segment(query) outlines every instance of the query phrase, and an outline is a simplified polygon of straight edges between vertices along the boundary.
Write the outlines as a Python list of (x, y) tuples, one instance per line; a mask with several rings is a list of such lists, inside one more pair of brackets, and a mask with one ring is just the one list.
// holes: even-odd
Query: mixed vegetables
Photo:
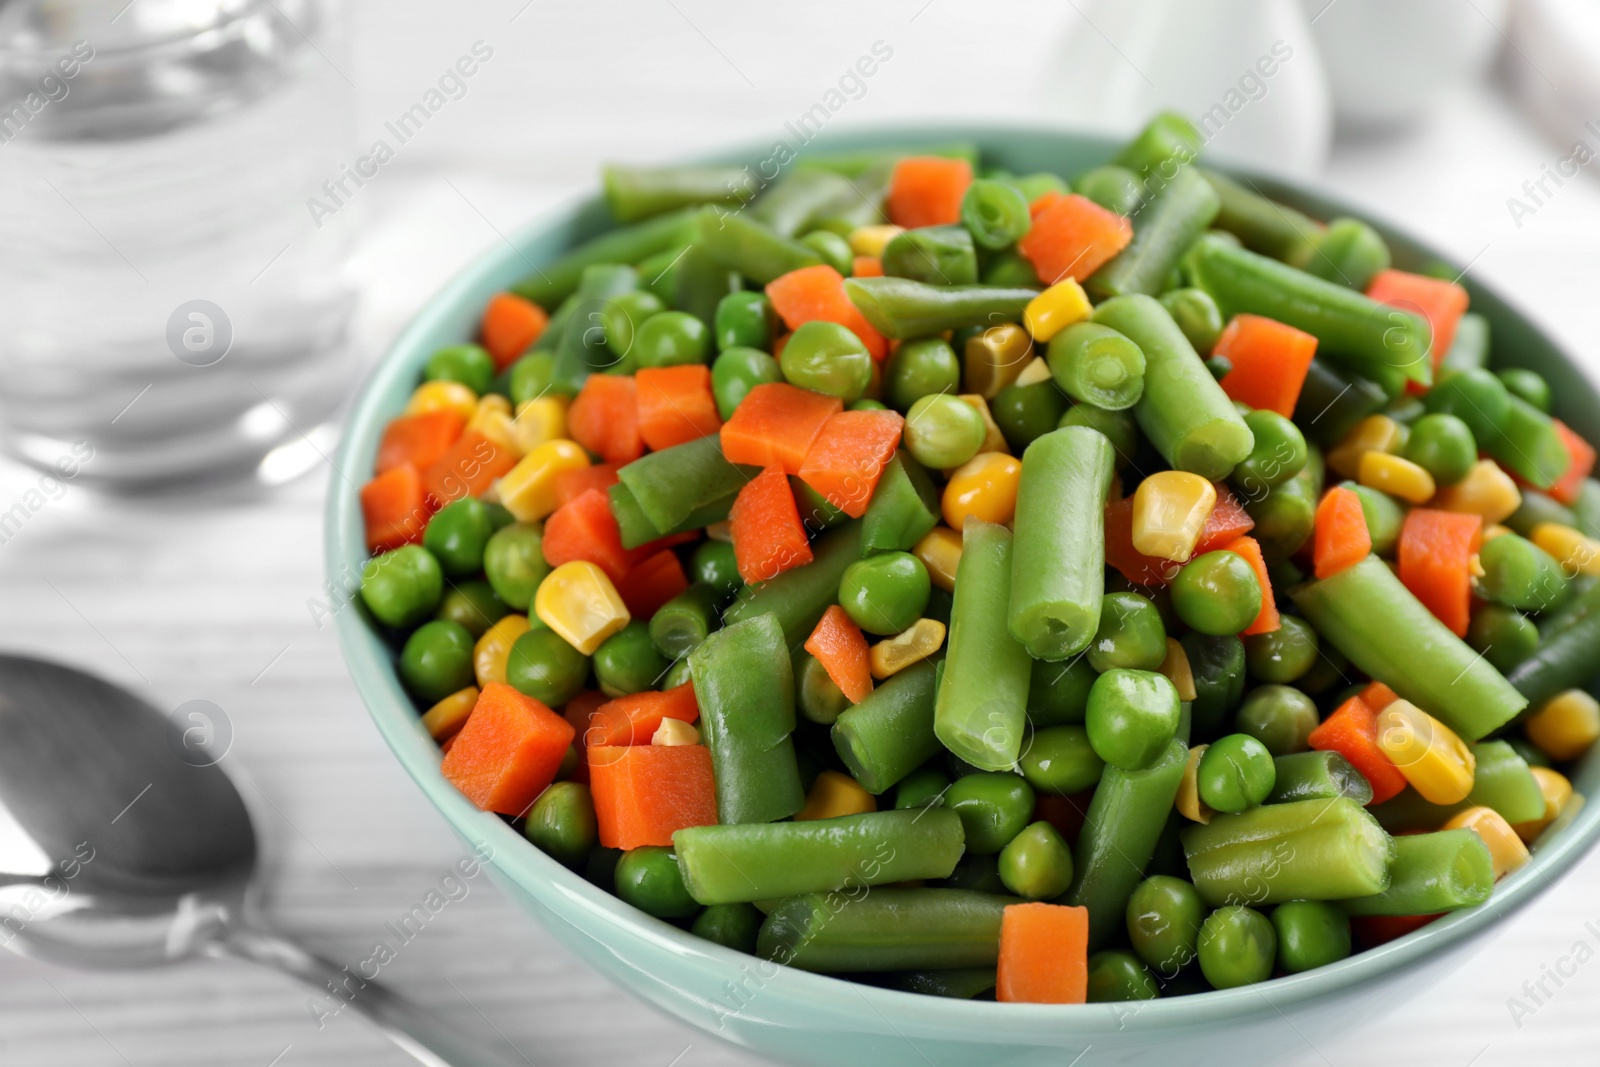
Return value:
[(534, 845), (640, 909), (716, 942), (790, 965), (936, 995), (1050, 1002), (1147, 998), (1247, 984), (1324, 965), (1486, 899), (1547, 828), (1581, 802), (1560, 769), (1600, 737), (1600, 706), (1585, 690), (1600, 664), (1600, 491), (1593, 448), (1553, 416), (1550, 385), (1527, 368), (1490, 369), (1490, 332), (1446, 267), (1394, 268), (1383, 238), (1359, 219), (1314, 220), (1196, 162), (1199, 137), (1182, 118), (1162, 114), (1111, 162), (1070, 179), (981, 168), (968, 146), (803, 160), (754, 197), (737, 168), (608, 169), (604, 189), (619, 225), (489, 301), (477, 341), (441, 349), (378, 448), (376, 477), (360, 492), (370, 550), (361, 599), (399, 648), (398, 671), (443, 751), (442, 772), (477, 806), (512, 820)]

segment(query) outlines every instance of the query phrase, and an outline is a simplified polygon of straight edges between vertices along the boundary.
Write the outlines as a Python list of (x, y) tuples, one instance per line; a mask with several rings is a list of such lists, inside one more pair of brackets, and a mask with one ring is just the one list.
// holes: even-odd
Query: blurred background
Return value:
[[(1588, 367), (1600, 365), (1595, 249), (1600, 247), (1600, 188), (1587, 163), (1600, 148), (1600, 8), (1590, 0), (901, 0), (756, 6), (724, 0), (414, 0), (341, 4), (304, 0), (0, 0), (0, 472), (0, 646), (68, 660), (124, 683), (163, 710), (206, 699), (266, 842), (266, 911), (335, 960), (363, 959), (381, 928), (436, 886), (461, 849), (383, 748), (346, 676), (329, 621), (345, 594), (321, 573), (321, 506), (342, 405), (416, 308), (459, 268), (539, 214), (592, 187), (602, 160), (665, 161), (732, 142), (796, 141), (797, 122), (819, 106), (837, 127), (952, 119), (1039, 123), (1129, 134), (1157, 107), (1175, 107), (1210, 131), (1209, 156), (1314, 181), (1431, 242), (1524, 307)], [(352, 1017), (319, 1024), (287, 980), (225, 963), (196, 963), (138, 976), (79, 973), (0, 954), (0, 1062), (8, 1064), (397, 1064), (409, 1061)], [(583, 968), (479, 878), (383, 973), (403, 990), (537, 1063), (741, 1064), (755, 1061), (639, 1006)], [(1468, 965), (1392, 1016), (1353, 1021), (1345, 1039), (1305, 1044), (1297, 1065), (1365, 1063), (1373, 1052), (1459, 1067), (1579, 1057), (1590, 1044), (1600, 976), (1581, 969), (1530, 1017), (1507, 1004), (1581, 941), (1600, 949), (1600, 858), (1592, 858), (1532, 907), (1498, 927)], [(873, 77), (840, 81), (861, 55), (881, 57)]]

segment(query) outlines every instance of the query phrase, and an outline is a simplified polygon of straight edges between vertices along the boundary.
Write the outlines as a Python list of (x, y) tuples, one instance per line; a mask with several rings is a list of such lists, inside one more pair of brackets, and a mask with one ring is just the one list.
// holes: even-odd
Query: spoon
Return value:
[(257, 857), (256, 836), (248, 813), (231, 779), (175, 725), (149, 704), (117, 686), (72, 668), (27, 657), (0, 655), (0, 871), (0, 909), (10, 905), (3, 927), (7, 946), (25, 955), (71, 966), (95, 969), (149, 967), (203, 956), (244, 960), (279, 969), (316, 989), (330, 1014), (347, 1005), (377, 1025), (395, 1044), (428, 1067), (513, 1064), (428, 1010), (275, 934), (261, 923), (252, 886)]

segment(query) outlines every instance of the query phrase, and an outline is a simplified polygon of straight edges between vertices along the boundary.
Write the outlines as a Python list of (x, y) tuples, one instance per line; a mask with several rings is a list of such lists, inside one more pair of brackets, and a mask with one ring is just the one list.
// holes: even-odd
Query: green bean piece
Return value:
[(1458, 321), (1455, 335), (1450, 349), (1443, 358), (1441, 370), (1458, 371), (1483, 368), (1488, 365), (1490, 348), (1490, 328), (1487, 318), (1477, 312), (1467, 311)]
[(1291, 616), (1284, 616), (1277, 630), (1244, 637), (1248, 667), (1251, 677), (1259, 682), (1275, 684), (1288, 684), (1296, 681), (1308, 672), (1319, 658), (1318, 639), (1315, 631), (1302, 620)]
[(1179, 288), (1163, 293), (1159, 299), (1197, 353), (1210, 353), (1219, 338), (1224, 326), (1220, 311), (1211, 296), (1203, 290), (1194, 288)]
[(697, 165), (633, 167), (612, 164), (601, 169), (604, 194), (612, 215), (618, 222), (628, 223), (683, 207), (710, 203), (734, 205), (748, 199), (749, 176), (742, 167)]
[(1026, 781), (1041, 793), (1068, 796), (1090, 789), (1100, 781), (1106, 763), (1095, 751), (1083, 726), (1067, 724), (1039, 729), (1034, 732), (1020, 759), (1020, 769)]
[(1044, 285), (1032, 263), (1012, 247), (989, 255), (987, 263), (980, 263), (980, 281), (985, 285), (997, 287), (1042, 289)]
[(1220, 208), (1215, 221), (1216, 228), (1234, 236), (1249, 250), (1296, 267), (1306, 267), (1312, 258), (1323, 228), (1321, 224), (1293, 208), (1269, 199), (1251, 187), (1213, 170), (1202, 168), (1200, 172), (1212, 186), (1219, 198)]
[(1065, 661), (1034, 660), (1031, 667), (1027, 711), (1028, 722), (1036, 729), (1065, 724), (1081, 724), (1085, 719), (1088, 696), (1097, 673), (1081, 656)]
[(1495, 433), (1480, 441), (1484, 450), (1504, 466), (1539, 488), (1549, 488), (1564, 474), (1572, 459), (1551, 417), (1519, 396), (1508, 393), (1509, 404), (1505, 418), (1496, 429)]
[(834, 747), (852, 776), (866, 790), (880, 796), (940, 752), (941, 746), (934, 732), (935, 666), (925, 659), (903, 669), (876, 686), (861, 702), (840, 713), (831, 731)]
[(1504, 533), (1485, 542), (1478, 553), (1484, 574), (1475, 582), (1477, 595), (1501, 605), (1525, 611), (1540, 612), (1547, 611), (1563, 602), (1570, 592), (1570, 582), (1563, 565), (1534, 543), (1515, 533)]
[(753, 955), (756, 949), (758, 932), (764, 917), (758, 909), (747, 903), (710, 905), (698, 915), (689, 930), (697, 936), (735, 950)]
[(970, 968), (931, 969), (902, 972), (893, 976), (890, 985), (907, 992), (958, 999), (974, 999), (994, 990), (998, 973), (994, 967), (974, 967)]
[(1253, 689), (1238, 709), (1234, 724), (1235, 731), (1250, 735), (1262, 743), (1274, 757), (1306, 752), (1309, 746), (1309, 736), (1319, 723), (1316, 705), (1302, 690), (1279, 684), (1266, 684)]
[(1220, 208), (1220, 200), (1210, 184), (1192, 168), (1182, 168), (1140, 207), (1131, 242), (1086, 281), (1086, 290), (1097, 299), (1136, 294), (1156, 295), (1166, 288), (1166, 279), (1188, 247), (1203, 233), (1216, 217)]
[(1086, 998), (1088, 1003), (1119, 1002), (1156, 999), (1160, 994), (1156, 980), (1137, 956), (1125, 950), (1104, 950), (1091, 955), (1087, 962), (1088, 968)]
[(1389, 249), (1381, 236), (1368, 224), (1357, 219), (1343, 217), (1331, 221), (1325, 230), (1313, 239), (1313, 249), (1303, 268), (1311, 275), (1343, 285), (1357, 292), (1365, 292), (1374, 277), (1390, 266), (1391, 260)]
[(1021, 322), (1024, 307), (1039, 293), (1033, 288), (978, 285), (931, 285), (905, 278), (870, 277), (846, 279), (845, 286), (847, 296), (879, 332), (890, 338), (903, 339), (933, 335), (949, 330)]
[(1295, 899), (1331, 900), (1382, 892), (1388, 884), (1392, 842), (1372, 815), (1347, 797), (1257, 806), (1241, 813), (1215, 816), (1209, 824), (1188, 826), (1180, 834), (1193, 883), (1207, 904), (1216, 907), (1240, 900), (1260, 905)]
[(1199, 966), (1207, 981), (1216, 989), (1225, 989), (1262, 982), (1270, 977), (1277, 949), (1275, 928), (1266, 917), (1252, 908), (1240, 905), (1228, 905), (1213, 911), (1203, 925), (1197, 945)]
[(787, 272), (822, 263), (823, 259), (815, 250), (800, 241), (776, 232), (747, 213), (731, 213), (708, 207), (700, 213), (698, 221), (699, 246), (716, 263), (764, 286)]
[(849, 181), (838, 174), (814, 169), (791, 171), (764, 191), (747, 210), (751, 216), (783, 236), (792, 237), (810, 228), (809, 224), (833, 204), (857, 195)]
[(834, 603), (844, 571), (851, 563), (860, 558), (861, 528), (859, 522), (848, 522), (830, 530), (813, 542), (813, 562), (786, 571), (758, 586), (745, 586), (724, 613), (724, 624), (730, 624), (768, 613), (774, 614), (781, 625), (787, 647), (799, 647), (808, 638), (827, 607)]
[(696, 582), (658, 609), (648, 622), (648, 631), (652, 642), (660, 654), (670, 660), (682, 658), (699, 646), (718, 626), (718, 604), (722, 595), (718, 589), (704, 582)]
[(1085, 321), (1073, 324), (1056, 334), (1047, 345), (1047, 361), (1056, 385), (1079, 403), (1106, 410), (1123, 410), (1131, 407), (1142, 397), (1145, 386), (1146, 359), (1139, 345), (1114, 329), (1096, 322)]
[(1407, 509), (1394, 498), (1379, 490), (1346, 480), (1340, 483), (1340, 487), (1354, 491), (1360, 500), (1374, 555), (1392, 559), (1398, 540)]
[(1456, 804), (1440, 805), (1429, 803), (1413, 790), (1408, 789), (1372, 809), (1372, 813), (1391, 834), (1438, 828), (1459, 812), (1475, 806), (1490, 807), (1512, 824), (1539, 820), (1543, 815), (1543, 794), (1525, 759), (1505, 741), (1482, 741), (1472, 747), (1476, 762), (1472, 789), (1466, 799)]
[(1244, 692), (1246, 660), (1242, 641), (1235, 635), (1212, 636), (1192, 631), (1180, 639), (1190, 665), (1196, 691), (1191, 710), (1193, 732), (1196, 739), (1208, 739), (1217, 735), (1238, 706)]
[(1027, 900), (1052, 899), (1067, 891), (1072, 879), (1072, 855), (1070, 847), (1050, 822), (1041, 820), (1033, 823), (1013, 838), (1000, 852), (998, 862), (999, 875), (1007, 890)]
[(1166, 981), (1195, 958), (1197, 943), (1204, 915), (1204, 907), (1196, 890), (1184, 879), (1168, 875), (1153, 875), (1140, 882), (1129, 897), (1125, 910), (1127, 930), (1134, 952)]
[(759, 471), (755, 468), (736, 465), (724, 458), (718, 437), (711, 435), (648, 454), (622, 467), (618, 473), (620, 480), (650, 523), (663, 533), (675, 527), (697, 509), (737, 492)]
[(853, 898), (842, 894), (809, 894), (786, 898), (767, 916), (758, 939), (759, 956), (804, 970), (837, 973), (991, 966), (998, 961), (1000, 926), (1004, 909), (1015, 897), (956, 889), (917, 888), (913, 889), (881, 888)]
[(1187, 118), (1174, 111), (1159, 112), (1113, 159), (1112, 163), (1135, 173), (1147, 188), (1154, 182), (1169, 180), (1174, 172), (1197, 156), (1203, 143), (1201, 134)]
[(1508, 673), (1537, 650), (1540, 638), (1538, 628), (1526, 615), (1498, 604), (1483, 604), (1472, 612), (1466, 637), (1468, 644), (1482, 655), (1500, 672)]
[(1280, 968), (1290, 974), (1299, 973), (1336, 962), (1349, 956), (1351, 951), (1351, 935), (1349, 917), (1338, 906), (1319, 901), (1291, 901), (1279, 905), (1272, 911), (1271, 920), (1277, 936), (1277, 961)]
[(639, 288), (639, 278), (633, 267), (612, 263), (601, 263), (584, 268), (574, 295), (574, 307), (561, 336), (556, 342), (552, 375), (552, 388), (567, 395), (575, 395), (590, 372), (605, 370), (615, 365), (619, 357), (606, 347), (602, 323), (604, 310), (611, 299)]
[(1580, 590), (1560, 609), (1541, 621), (1542, 644), (1534, 653), (1513, 668), (1505, 677), (1510, 685), (1530, 703), (1536, 705), (1565, 690), (1586, 685), (1594, 677), (1596, 660), (1600, 657), (1600, 583)]
[(1028, 199), (1015, 186), (1001, 181), (978, 179), (971, 183), (963, 197), (961, 205), (961, 222), (976, 243), (983, 248), (997, 251), (1013, 244), (1029, 230), (1031, 223)]
[(1537, 372), (1526, 368), (1512, 367), (1499, 370), (1497, 375), (1510, 393), (1547, 415), (1552, 409), (1552, 397), (1549, 383)]
[(1521, 491), (1521, 499), (1517, 510), (1503, 522), (1506, 526), (1525, 537), (1530, 536), (1534, 527), (1547, 521), (1577, 528), (1579, 521), (1574, 511), (1538, 490), (1524, 487)]
[(897, 451), (885, 467), (862, 519), (861, 545), (863, 553), (869, 555), (880, 552), (908, 550), (937, 525), (940, 518), (939, 492), (926, 470), (905, 449)]
[[(727, 519), (738, 492), (733, 491), (724, 496), (697, 506), (674, 525), (665, 529), (657, 527), (647, 516), (627, 484), (620, 482), (607, 489), (611, 511), (618, 525), (623, 546), (631, 549), (670, 535), (700, 530), (713, 523)], [(665, 454), (665, 451), (647, 454), (646, 459)], [(714, 436), (703, 440), (715, 440)]]
[(673, 308), (697, 317), (709, 331), (714, 327), (716, 312), (723, 298), (741, 291), (742, 280), (739, 273), (713, 257), (707, 250), (707, 244), (702, 241), (687, 250), (675, 269)]
[(1364, 807), (1371, 801), (1372, 793), (1371, 784), (1340, 753), (1328, 751), (1301, 751), (1274, 757), (1274, 786), (1264, 802), (1270, 804), (1288, 803), (1303, 800), (1329, 800), (1345, 796)]
[(907, 156), (936, 156), (946, 158), (963, 159), (976, 166), (979, 156), (979, 150), (976, 144), (964, 140), (916, 145), (906, 145), (891, 149), (878, 148), (826, 154), (807, 153), (794, 165), (796, 174), (814, 170), (822, 170), (857, 180), (876, 170), (891, 170), (898, 160)]
[(1575, 520), (1575, 527), (1589, 537), (1600, 537), (1600, 483), (1593, 478), (1586, 478), (1582, 484), (1572, 510)]
[(885, 247), (881, 259), (884, 276), (904, 278), (931, 285), (946, 286), (970, 286), (978, 283), (977, 257), (972, 235), (967, 229), (958, 225), (924, 227), (906, 230), (892, 238)]
[[(666, 306), (670, 306), (676, 297), (676, 271), (691, 244), (686, 243), (671, 247), (640, 260), (636, 266), (640, 279), (641, 287), (652, 294)], [(691, 240), (699, 235), (691, 229)]]
[(969, 850), (964, 854), (950, 877), (934, 883), (937, 888), (961, 889), (989, 893), (1005, 894), (1007, 890), (999, 877), (997, 853), (975, 853)]
[(1078, 176), (1072, 190), (1106, 209), (1125, 216), (1132, 216), (1139, 208), (1143, 199), (1143, 187), (1138, 176), (1126, 167), (1115, 165), (1104, 165), (1089, 170)]
[(680, 248), (694, 241), (698, 235), (697, 211), (692, 208), (668, 213), (641, 223), (609, 231), (583, 243), (552, 262), (539, 267), (529, 276), (512, 287), (512, 291), (546, 309), (554, 309), (576, 291), (585, 268), (599, 264), (637, 263), (659, 253)]
[(1364, 418), (1381, 410), (1389, 399), (1382, 387), (1375, 382), (1351, 371), (1336, 361), (1318, 357), (1311, 361), (1295, 407), (1294, 420), (1309, 440), (1325, 448), (1335, 446)]
[(791, 475), (788, 479), (803, 524), (809, 532), (815, 534), (831, 528), (848, 519), (847, 514), (799, 477)]
[(973, 855), (991, 855), (999, 852), (1026, 827), (1034, 811), (1036, 798), (1033, 790), (1025, 780), (1015, 774), (979, 771), (956, 778), (944, 795), (943, 806), (959, 814), (964, 829), (966, 851)]
[(663, 691), (672, 689), (691, 681), (692, 677), (688, 657), (673, 661), (660, 683)]
[(1483, 904), (1491, 896), (1494, 878), (1491, 857), (1483, 840), (1475, 831), (1463, 828), (1395, 837), (1388, 885), (1384, 890), (1339, 901), (1339, 906), (1349, 915), (1427, 915)]

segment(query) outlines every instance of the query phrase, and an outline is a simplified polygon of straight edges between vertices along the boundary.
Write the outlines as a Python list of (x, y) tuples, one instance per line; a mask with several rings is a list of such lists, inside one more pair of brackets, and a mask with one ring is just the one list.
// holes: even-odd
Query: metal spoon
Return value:
[(182, 735), (160, 712), (125, 690), (70, 667), (24, 657), (0, 655), (0, 937), (20, 954), (91, 969), (148, 967), (203, 956), (241, 959), (276, 968), (365, 1015), (398, 1046), (429, 1067), (513, 1064), (433, 1013), (274, 934), (261, 924), (251, 883), (257, 859), (256, 839), (248, 812), (227, 773), (183, 744)]

